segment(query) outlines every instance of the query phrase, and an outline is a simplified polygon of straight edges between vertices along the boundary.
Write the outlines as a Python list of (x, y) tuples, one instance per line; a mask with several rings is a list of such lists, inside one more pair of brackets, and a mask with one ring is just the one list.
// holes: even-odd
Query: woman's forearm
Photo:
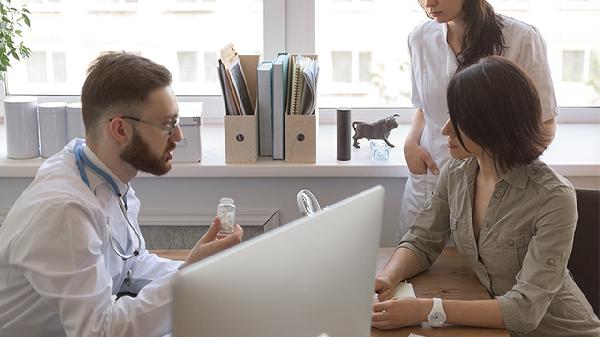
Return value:
[(410, 128), (406, 138), (406, 142), (414, 142), (420, 145), (420, 138), (422, 134), (425, 124), (424, 114), (421, 109), (417, 109), (413, 115)]
[[(446, 322), (448, 323), (461, 325), (494, 328), (505, 328), (504, 322), (501, 314), (499, 302), (493, 298), (489, 300), (443, 300), (443, 306), (447, 318)], [(430, 308), (434, 305), (431, 300)]]
[(544, 133), (545, 133), (547, 138), (547, 142), (546, 146), (550, 145), (554, 138), (556, 130), (556, 120), (557, 119), (553, 118), (543, 122)]
[(383, 269), (379, 274), (381, 276), (387, 276), (391, 281), (393, 287), (400, 282), (413, 276), (420, 272), (419, 261), (416, 255), (410, 250), (406, 248), (399, 247), (390, 258)]

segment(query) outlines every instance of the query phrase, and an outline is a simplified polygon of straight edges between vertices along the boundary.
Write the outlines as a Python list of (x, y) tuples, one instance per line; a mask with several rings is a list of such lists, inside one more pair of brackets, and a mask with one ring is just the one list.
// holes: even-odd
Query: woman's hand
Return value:
[(375, 291), (378, 295), (378, 299), (379, 301), (383, 301), (391, 299), (393, 295), (393, 291), (394, 285), (392, 285), (392, 282), (389, 277), (385, 276), (382, 276), (378, 275), (375, 280)]
[(404, 147), (404, 151), (405, 157), (409, 170), (412, 174), (419, 175), (423, 175), (427, 173), (427, 169), (435, 175), (439, 174), (439, 170), (435, 162), (428, 151), (416, 142), (406, 140)]
[(427, 320), (427, 316), (430, 311), (433, 304), (431, 299), (407, 298), (401, 298), (375, 303), (373, 305), (372, 326), (378, 329), (386, 330), (399, 328), (407, 326), (415, 325)]

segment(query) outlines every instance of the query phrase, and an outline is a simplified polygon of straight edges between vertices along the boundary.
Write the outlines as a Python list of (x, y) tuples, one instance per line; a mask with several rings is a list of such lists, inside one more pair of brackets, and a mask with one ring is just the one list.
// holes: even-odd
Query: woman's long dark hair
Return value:
[(502, 18), (496, 14), (492, 6), (485, 0), (464, 0), (462, 11), (464, 16), (465, 28), (461, 51), (457, 56), (459, 70), (469, 65), (477, 62), (480, 58), (492, 55), (503, 55), (505, 48), (503, 35), (501, 30), (504, 26)]
[(477, 62), (480, 58), (492, 55), (503, 55), (505, 49), (504, 40), (501, 29), (504, 25), (502, 18), (496, 13), (491, 5), (485, 0), (464, 0), (463, 10), (465, 25), (465, 31), (461, 51), (457, 56), (460, 69)]
[(514, 167), (528, 164), (539, 157), (546, 148), (547, 140), (541, 119), (541, 105), (538, 93), (532, 81), (519, 66), (504, 57), (496, 56), (488, 56), (456, 73), (450, 81), (447, 92), (447, 97), (450, 119), (461, 145), (465, 148), (459, 129), (492, 157), (498, 172), (504, 172)]

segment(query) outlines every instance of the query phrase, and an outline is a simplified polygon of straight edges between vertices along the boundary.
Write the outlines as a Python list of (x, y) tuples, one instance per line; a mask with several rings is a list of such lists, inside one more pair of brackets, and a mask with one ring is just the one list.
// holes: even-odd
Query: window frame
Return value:
[[(296, 54), (315, 54), (315, 0), (263, 0), (263, 54), (265, 59), (274, 59), (278, 52), (284, 50)], [(178, 95), (178, 101), (183, 102), (203, 102), (203, 118), (205, 124), (223, 124), (224, 107), (221, 95)], [(400, 107), (384, 108), (374, 107), (370, 108), (352, 108), (352, 120), (363, 120), (372, 121), (398, 113), (402, 123), (410, 123), (411, 117), (415, 109), (411, 107)], [(591, 106), (587, 107), (559, 107), (558, 123), (600, 123), (600, 106)], [(335, 123), (335, 107), (319, 107), (319, 122), (325, 124)], [(76, 102), (80, 100), (78, 95), (61, 96), (57, 95), (38, 95), (39, 102), (57, 101)], [(363, 5), (360, 1), (356, 1), (358, 6)]]

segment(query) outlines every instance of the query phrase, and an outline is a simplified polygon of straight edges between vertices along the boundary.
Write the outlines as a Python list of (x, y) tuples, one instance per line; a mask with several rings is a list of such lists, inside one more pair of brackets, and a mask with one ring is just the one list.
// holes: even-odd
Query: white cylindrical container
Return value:
[(236, 209), (233, 198), (221, 198), (217, 210), (217, 215), (221, 223), (221, 228), (220, 233), (232, 233), (234, 229), (235, 225), (235, 217)]
[(42, 157), (47, 158), (60, 151), (67, 143), (67, 120), (66, 103), (62, 102), (49, 102), (39, 104), (38, 109), (38, 116), (40, 136), (40, 150)]
[(67, 142), (68, 142), (75, 138), (85, 138), (85, 129), (83, 121), (81, 107), (81, 102), (71, 103), (67, 104)]
[(26, 159), (40, 156), (37, 112), (37, 106), (38, 104), (37, 97), (29, 96), (9, 96), (4, 99), (6, 132), (7, 138), (7, 157), (14, 159)]

